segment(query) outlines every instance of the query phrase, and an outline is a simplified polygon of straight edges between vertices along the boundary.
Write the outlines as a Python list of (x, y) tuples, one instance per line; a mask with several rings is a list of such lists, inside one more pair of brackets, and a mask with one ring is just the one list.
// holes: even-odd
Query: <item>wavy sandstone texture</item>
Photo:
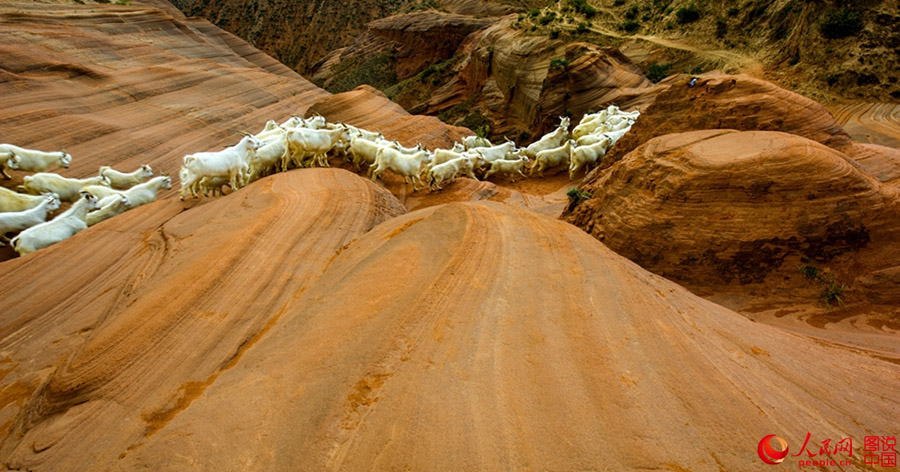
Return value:
[(841, 151), (853, 158), (871, 173), (884, 182), (897, 182), (900, 178), (900, 150), (876, 145), (855, 143), (823, 105), (766, 81), (742, 75), (710, 74), (699, 79), (693, 87), (689, 86), (691, 76), (681, 75), (670, 76), (651, 92), (653, 98), (631, 130), (609, 151), (603, 165), (613, 162), (653, 137), (696, 130), (717, 129), (780, 131), (804, 137)]
[[(454, 204), (410, 213), (377, 226), (334, 257), (321, 276), (299, 281), (287, 291), (286, 304), (270, 303), (274, 316), (255, 325), (244, 348), (207, 361), (209, 369), (185, 376), (180, 368), (144, 402), (117, 396), (122, 384), (115, 380), (95, 392), (106, 407), (94, 420), (95, 401), (72, 406), (66, 414), (47, 418), (17, 443), (15, 463), (42, 469), (91, 456), (84, 444), (104, 444), (90, 464), (115, 470), (226, 470), (237, 468), (268, 470), (424, 470), (597, 469), (760, 470), (755, 446), (762, 436), (776, 431), (794, 445), (801, 444), (807, 430), (816, 438), (859, 438), (871, 431), (892, 431), (900, 406), (893, 393), (900, 387), (900, 365), (761, 325), (702, 299), (620, 257), (583, 232), (560, 221), (498, 203)], [(91, 399), (91, 385), (78, 382), (101, 370), (105, 361), (117, 360), (123, 381), (146, 367), (121, 357), (125, 347), (102, 349), (106, 337), (96, 330), (84, 334), (89, 344), (54, 374), (44, 391), (52, 395), (44, 411), (59, 404), (64, 388), (80, 388), (78, 400)], [(191, 313), (211, 312), (208, 318), (187, 316), (182, 326), (154, 340), (173, 350), (179, 344), (201, 354), (191, 333), (226, 333), (218, 316), (239, 312), (230, 305), (257, 304), (252, 294), (218, 290), (214, 308), (195, 308)], [(154, 326), (159, 315), (147, 312), (135, 317), (108, 316), (115, 328)], [(96, 440), (74, 446), (72, 427)]]
[(879, 182), (843, 153), (810, 140), (780, 132), (709, 130), (660, 136), (638, 147), (581, 187), (594, 197), (566, 211), (565, 218), (589, 232), (614, 250), (654, 272), (693, 288), (768, 283), (785, 291), (815, 285), (803, 279), (797, 268), (803, 262), (829, 268), (838, 280), (854, 288), (855, 297), (873, 297), (877, 303), (900, 304), (896, 266), (900, 236), (900, 194), (895, 187)]
[[(166, 427), (167, 423), (191, 405), (224, 372), (240, 364), (242, 357), (271, 329), (329, 264), (336, 252), (375, 225), (406, 210), (388, 191), (342, 170), (311, 169), (267, 178), (233, 194), (187, 211), (173, 198), (125, 213), (46, 250), (0, 265), (0, 292), (4, 293), (1, 345), (3, 375), (0, 384), (0, 454), (6, 467), (48, 470), (105, 469)], [(28, 287), (41, 286), (40, 297)], [(199, 455), (217, 455), (212, 449)]]
[[(163, 1), (151, 3), (135, 2), (134, 6), (21, 3), (0, 3), (0, 93), (4, 99), (0, 112), (1, 139), (28, 147), (51, 150), (64, 148), (75, 157), (70, 169), (58, 171), (64, 175), (78, 177), (95, 175), (100, 165), (110, 165), (129, 171), (149, 163), (157, 173), (171, 173), (175, 178), (185, 153), (221, 149), (240, 140), (239, 130), (261, 128), (267, 119), (285, 119), (293, 114), (302, 114), (312, 102), (328, 95), (286, 67), (236, 37), (198, 19), (187, 19)], [(9, 188), (20, 182), (23, 173), (16, 173), (16, 181), (1, 183)], [(176, 193), (177, 187), (164, 195)]]

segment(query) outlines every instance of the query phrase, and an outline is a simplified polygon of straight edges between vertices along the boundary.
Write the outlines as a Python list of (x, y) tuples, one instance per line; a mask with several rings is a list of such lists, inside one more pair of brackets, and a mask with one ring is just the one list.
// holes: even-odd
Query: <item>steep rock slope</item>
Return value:
[[(300, 114), (313, 102), (328, 95), (286, 67), (236, 37), (198, 19), (186, 19), (166, 4), (134, 2), (134, 6), (58, 4), (3, 2), (0, 6), (0, 93), (4, 98), (0, 113), (0, 140), (34, 148), (52, 150), (64, 148), (75, 157), (71, 167), (60, 174), (77, 177), (95, 175), (102, 164), (129, 171), (149, 163), (157, 173), (177, 174), (183, 155), (193, 152), (220, 149), (240, 140), (239, 130), (260, 127), (268, 119)], [(23, 173), (15, 173), (16, 180), (0, 182), (9, 188), (20, 182)]]
[(593, 197), (568, 209), (565, 217), (614, 249), (648, 269), (690, 287), (723, 292), (730, 283), (746, 293), (760, 283), (798, 299), (814, 301), (821, 287), (804, 278), (798, 267), (805, 264), (829, 270), (829, 277), (852, 288), (845, 296), (847, 302), (865, 301), (894, 305), (900, 303), (896, 265), (900, 235), (900, 191), (876, 180), (845, 154), (808, 139), (779, 132), (706, 130), (656, 137), (632, 151), (581, 187)]
[[(369, 31), (347, 48), (333, 53), (312, 78), (318, 83), (329, 84), (342, 83), (349, 79), (355, 84), (374, 76), (383, 78), (373, 83), (410, 112), (440, 116), (441, 120), (475, 129), (481, 128), (494, 137), (508, 136), (523, 143), (553, 128), (561, 115), (570, 115), (577, 119), (587, 111), (615, 103), (630, 109), (646, 105), (651, 84), (630, 60), (613, 48), (604, 48), (594, 44), (558, 39), (511, 27), (517, 17), (507, 16), (469, 34), (460, 42), (458, 37), (440, 43), (449, 46), (425, 60), (411, 61), (402, 59), (405, 50), (415, 50), (422, 40), (406, 31), (438, 24), (484, 25), (481, 19), (462, 20), (459, 15), (434, 12), (395, 16), (369, 24)], [(392, 80), (383, 80), (386, 67)], [(460, 29), (447, 31), (444, 36)]]
[(294, 69), (304, 73), (329, 51), (346, 45), (359, 34), (369, 21), (390, 15), (409, 2), (405, 0), (354, 0), (350, 1), (276, 0), (171, 0), (173, 4), (187, 15), (204, 17), (216, 25), (239, 36)]
[(468, 35), (492, 23), (494, 19), (431, 11), (396, 15), (369, 23), (364, 33), (348, 47), (337, 49), (327, 55), (311, 77), (314, 82), (334, 93), (343, 92), (362, 84), (385, 88), (418, 73), (427, 67), (444, 61), (454, 56), (459, 46)]
[(0, 384), (0, 454), (7, 468), (37, 470), (103, 469), (159, 431), (229, 369), (266, 333), (324, 270), (338, 250), (379, 222), (405, 212), (403, 206), (385, 190), (343, 170), (311, 169), (272, 176), (228, 196), (184, 212), (179, 201), (170, 199), (142, 207), (100, 224), (44, 251), (0, 264), (0, 290), (4, 294), (0, 339), (2, 373)]
[[(870, 431), (892, 431), (900, 406), (893, 393), (900, 385), (899, 365), (752, 322), (635, 266), (571, 225), (498, 203), (450, 204), (411, 213), (382, 224), (352, 243), (254, 345), (159, 430), (124, 455), (111, 469), (150, 468), (156, 470), (221, 469), (237, 463), (268, 470), (450, 469), (464, 470), (552, 469), (556, 470), (635, 469), (760, 470), (756, 445), (762, 436), (776, 432), (796, 448), (810, 431), (813, 438), (860, 437)], [(856, 459), (850, 471), (866, 468)]]

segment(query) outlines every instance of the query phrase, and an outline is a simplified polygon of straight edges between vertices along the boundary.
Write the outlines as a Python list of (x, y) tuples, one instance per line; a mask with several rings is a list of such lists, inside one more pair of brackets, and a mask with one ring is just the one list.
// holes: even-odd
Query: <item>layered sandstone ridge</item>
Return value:
[(604, 159), (604, 166), (614, 162), (653, 137), (696, 130), (719, 129), (779, 131), (796, 135), (812, 140), (847, 154), (880, 180), (895, 183), (900, 179), (900, 150), (872, 144), (855, 143), (825, 107), (814, 101), (766, 81), (743, 75), (710, 74), (700, 78), (691, 86), (691, 76), (675, 75), (660, 83), (653, 93), (652, 103), (645, 107), (644, 112), (632, 128), (610, 151)]
[[(342, 170), (310, 169), (269, 177), (228, 196), (184, 212), (177, 199), (164, 200), (125, 213), (33, 255), (0, 264), (0, 289), (5, 294), (0, 348), (3, 373), (0, 386), (0, 457), (7, 468), (37, 470), (106, 469), (164, 428), (224, 372), (239, 364), (244, 354), (269, 331), (330, 263), (336, 252), (375, 225), (406, 210), (384, 189)], [(194, 454), (201, 456), (219, 454), (211, 450)]]
[[(621, 471), (647, 468), (757, 470), (756, 444), (763, 435), (778, 431), (792, 444), (801, 444), (807, 430), (816, 438), (857, 436), (893, 428), (900, 406), (892, 394), (900, 385), (899, 365), (752, 322), (645, 271), (570, 225), (500, 203), (449, 204), (415, 212), (385, 222), (346, 247), (296, 301), (287, 305), (268, 329), (210, 382), (186, 385), (172, 394), (172, 405), (142, 440), (121, 454), (110, 469), (213, 470), (246, 463), (265, 470), (364, 469), (401, 469), (504, 470), (520, 468), (578, 470), (607, 466)], [(60, 441), (41, 454), (28, 452), (25, 458), (56, 454), (67, 445)], [(142, 424), (135, 412), (123, 413), (126, 423)]]
[[(58, 171), (64, 176), (79, 177), (95, 175), (102, 164), (129, 171), (149, 163), (157, 173), (176, 174), (186, 153), (221, 149), (238, 141), (240, 129), (257, 129), (268, 119), (285, 119), (293, 114), (302, 114), (312, 102), (329, 95), (281, 64), (236, 37), (198, 19), (186, 19), (168, 5), (136, 2), (132, 6), (59, 4), (3, 2), (0, 6), (0, 95), (4, 96), (0, 114), (1, 140), (32, 148), (54, 150), (64, 148), (74, 156), (71, 168)], [(16, 180), (2, 184), (10, 188), (21, 182), (22, 173), (15, 173)], [(162, 195), (175, 194), (177, 188)]]
[(780, 132), (707, 130), (665, 135), (637, 147), (606, 169), (598, 172), (582, 188), (594, 197), (568, 209), (565, 218), (588, 231), (613, 249), (654, 272), (691, 287), (716, 287), (766, 283), (809, 296), (801, 289), (810, 285), (797, 268), (806, 263), (829, 269), (837, 281), (853, 288), (857, 299), (876, 295), (879, 303), (900, 303), (896, 276), (881, 277), (881, 285), (862, 282), (896, 265), (900, 235), (900, 195), (895, 187), (880, 182), (846, 154), (809, 139)]

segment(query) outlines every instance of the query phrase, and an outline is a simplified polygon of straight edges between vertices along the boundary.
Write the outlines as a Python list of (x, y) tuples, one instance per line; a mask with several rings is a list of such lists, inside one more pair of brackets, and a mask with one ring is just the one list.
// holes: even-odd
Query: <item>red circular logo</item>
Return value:
[[(758, 455), (766, 464), (775, 465), (781, 463), (788, 456), (788, 446), (785, 440), (773, 434), (763, 437), (758, 446)], [(773, 446), (773, 442), (777, 444), (781, 450), (776, 450)]]

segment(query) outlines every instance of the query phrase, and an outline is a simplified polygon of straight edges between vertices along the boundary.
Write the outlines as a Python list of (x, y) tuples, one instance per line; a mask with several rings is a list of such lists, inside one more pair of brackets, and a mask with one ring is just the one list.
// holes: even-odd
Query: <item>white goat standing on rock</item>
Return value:
[(47, 152), (23, 148), (12, 144), (0, 144), (0, 152), (11, 153), (11, 157), (7, 158), (7, 166), (16, 170), (35, 172), (44, 172), (51, 169), (56, 165), (66, 168), (71, 164), (72, 156), (65, 151), (51, 152)]
[(406, 183), (412, 183), (414, 191), (418, 191), (418, 185), (424, 185), (420, 176), (423, 164), (431, 163), (431, 155), (427, 150), (422, 150), (412, 155), (408, 155), (397, 149), (390, 147), (382, 147), (377, 154), (375, 162), (375, 168), (372, 172), (371, 178), (373, 183), (383, 171), (389, 169), (398, 175), (402, 175)]
[(43, 201), (43, 197), (39, 195), (22, 194), (8, 189), (4, 187), (0, 187), (0, 212), (14, 212), (23, 211), (35, 207)]
[(88, 212), (98, 208), (98, 199), (93, 195), (83, 191), (80, 199), (73, 204), (71, 208), (50, 221), (30, 227), (11, 240), (11, 244), (18, 253), (22, 256), (62, 241), (87, 228), (85, 220)]
[(62, 201), (67, 201), (71, 202), (76, 200), (83, 188), (92, 185), (101, 185), (108, 186), (108, 181), (105, 177), (99, 176), (82, 179), (77, 179), (64, 177), (54, 173), (37, 173), (32, 175), (24, 177), (24, 181), (20, 188), (28, 193), (36, 195), (47, 193), (56, 193)]
[(141, 183), (154, 176), (151, 166), (145, 164), (140, 168), (130, 173), (123, 173), (115, 170), (108, 166), (102, 166), (99, 170), (99, 175), (106, 178), (109, 182), (111, 187), (115, 189), (124, 190)]
[(186, 155), (184, 159), (184, 168), (188, 169), (188, 181), (182, 181), (182, 201), (184, 197), (185, 188), (190, 188), (199, 180), (205, 177), (228, 177), (232, 189), (238, 189), (244, 184), (253, 152), (264, 145), (254, 137), (248, 135), (241, 139), (238, 144), (217, 152), (203, 152)]
[(98, 201), (99, 210), (89, 212), (84, 220), (89, 227), (126, 211), (132, 207), (132, 205), (127, 196), (123, 194), (111, 195)]
[(539, 152), (559, 147), (563, 145), (568, 139), (568, 129), (570, 122), (569, 117), (560, 117), (560, 123), (554, 131), (545, 135), (539, 140), (524, 148), (521, 153), (536, 160), (537, 155)]
[(24, 211), (0, 213), (0, 246), (5, 246), (4, 242), (9, 240), (4, 236), (10, 232), (18, 232), (28, 228), (45, 222), (49, 212), (57, 210), (60, 206), (60, 200), (56, 194), (48, 194), (43, 196), (41, 202), (35, 207)]

